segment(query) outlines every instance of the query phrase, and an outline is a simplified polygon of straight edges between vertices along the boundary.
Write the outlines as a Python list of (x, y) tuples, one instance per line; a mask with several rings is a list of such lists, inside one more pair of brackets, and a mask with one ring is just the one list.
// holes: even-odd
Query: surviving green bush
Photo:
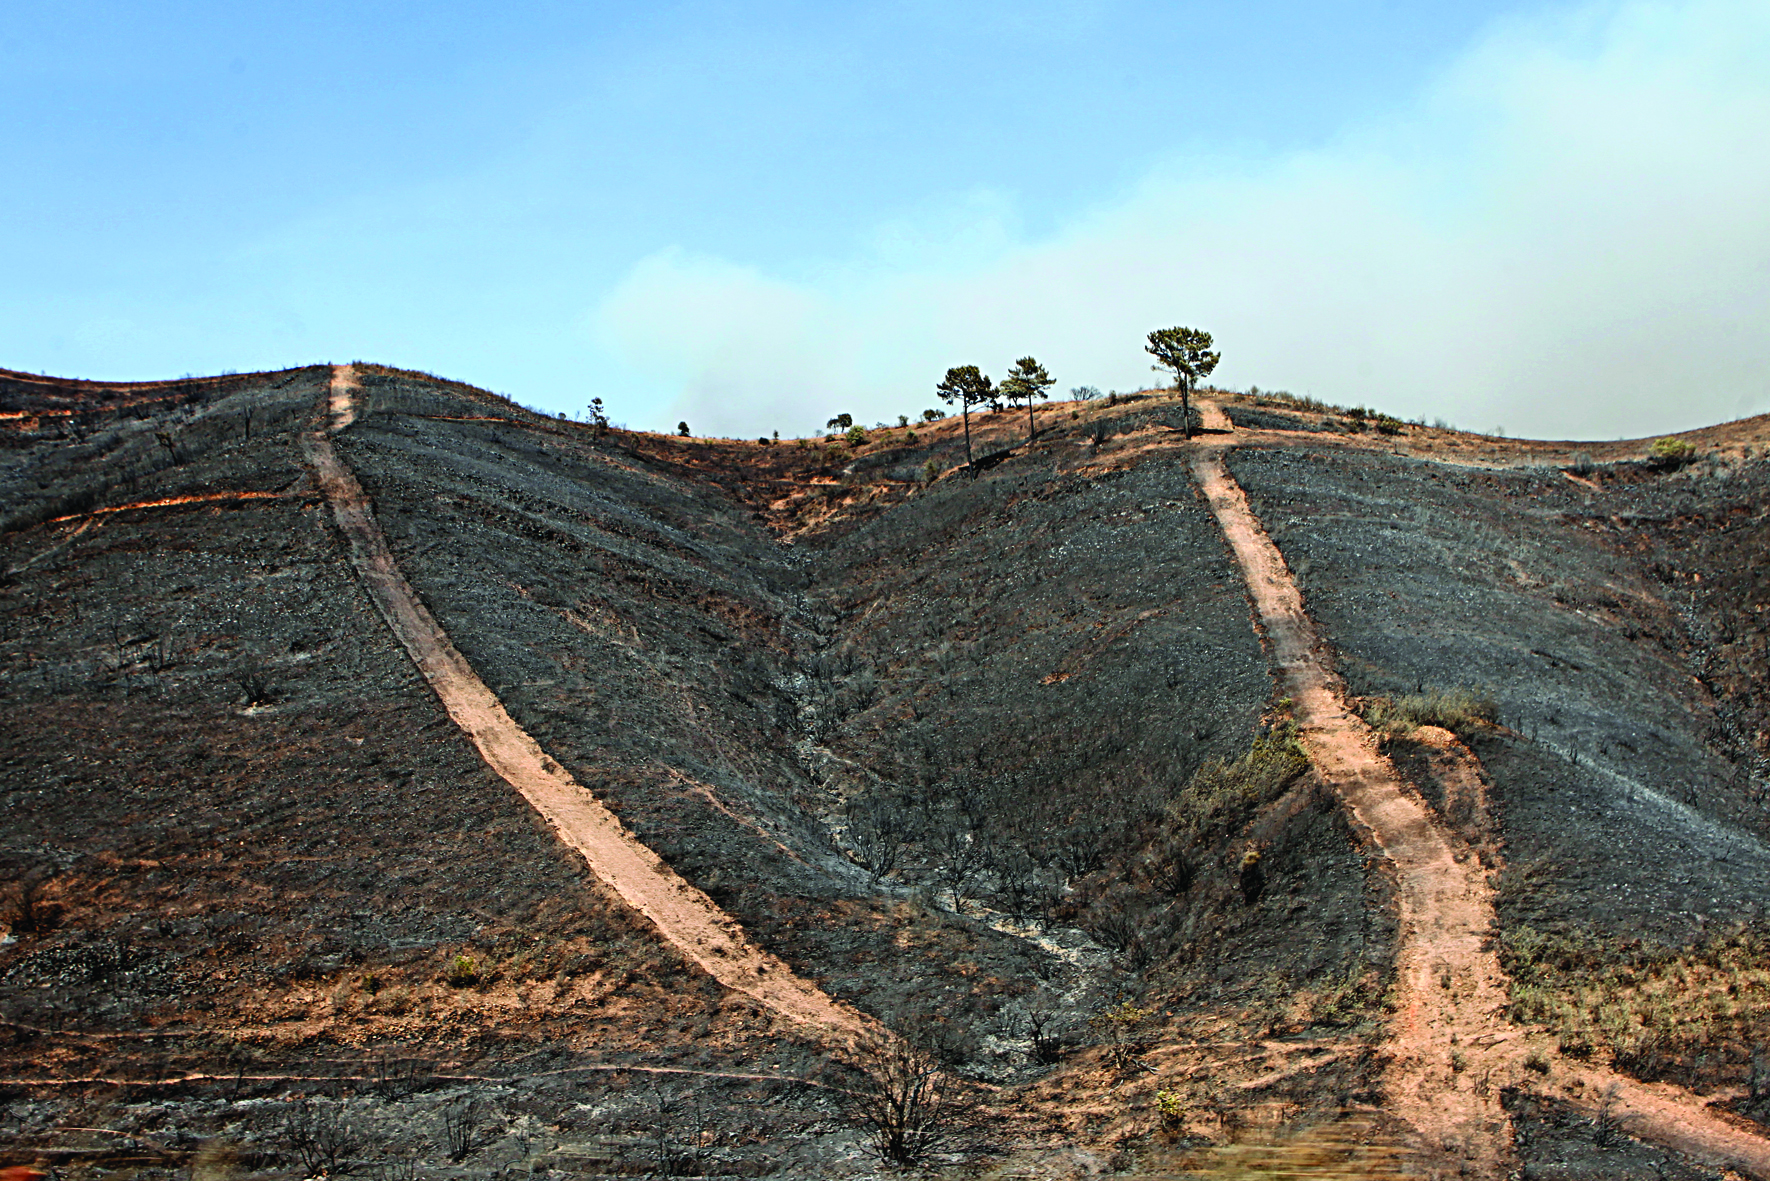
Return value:
[(1419, 694), (1365, 699), (1362, 708), (1363, 717), (1372, 728), (1404, 735), (1421, 725), (1434, 725), (1461, 734), (1496, 724), (1498, 715), (1497, 703), (1489, 693), (1469, 688), (1429, 690)]
[(1174, 1089), (1160, 1089), (1155, 1094), (1155, 1108), (1163, 1129), (1176, 1130), (1182, 1127), (1187, 1110), (1185, 1093)]
[(455, 956), (449, 963), (445, 971), (446, 982), (452, 986), (459, 987), (470, 986), (478, 981), (478, 965), (473, 956), (462, 953)]
[(1340, 972), (1329, 972), (1315, 985), (1310, 1017), (1312, 1025), (1345, 1026), (1355, 1025), (1371, 1016), (1374, 1008), (1380, 1004), (1382, 991), (1377, 972), (1370, 968), (1362, 958), (1356, 958)]
[(1656, 439), (1649, 449), (1650, 457), (1660, 465), (1674, 467), (1687, 463), (1695, 456), (1696, 448), (1689, 440), (1669, 436)]

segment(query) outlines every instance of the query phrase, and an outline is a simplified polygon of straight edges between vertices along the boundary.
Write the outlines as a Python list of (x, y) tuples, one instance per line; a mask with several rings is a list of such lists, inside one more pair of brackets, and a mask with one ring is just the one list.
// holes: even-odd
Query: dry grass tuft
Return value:
[(1262, 807), (1276, 799), (1309, 767), (1308, 759), (1291, 730), (1284, 729), (1255, 740), (1246, 753), (1234, 760), (1214, 759), (1204, 765), (1189, 780), (1168, 811), (1174, 830), (1188, 835), (1194, 842), (1241, 827)]
[(1404, 736), (1420, 726), (1434, 725), (1466, 737), (1470, 732), (1497, 725), (1498, 709), (1495, 699), (1485, 691), (1469, 688), (1430, 689), (1418, 694), (1364, 698), (1360, 704), (1360, 712), (1373, 729)]

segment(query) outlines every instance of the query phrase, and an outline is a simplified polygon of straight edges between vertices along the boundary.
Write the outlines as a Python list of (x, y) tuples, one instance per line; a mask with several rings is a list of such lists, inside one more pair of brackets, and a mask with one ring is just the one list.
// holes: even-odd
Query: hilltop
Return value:
[[(1304, 1155), (1362, 1140), (1366, 1174), (1523, 1166), (1566, 1176), (1700, 1175), (1706, 1159), (1753, 1171), (1769, 1085), (1770, 698), (1765, 688), (1770, 418), (1688, 432), (1679, 445), (1498, 440), (1275, 397), (1209, 393), (1191, 441), (1169, 396), (1044, 405), (1029, 445), (1024, 411), (973, 417), (982, 465), (967, 472), (958, 420), (779, 444), (595, 431), (429, 375), (363, 364), (124, 386), (0, 372), (0, 548), (8, 933), (0, 957), (10, 1162), (300, 1176), (325, 1164), (463, 1177), (516, 1168), (584, 1177), (656, 1170), (834, 1176), (876, 1172), (852, 1106), (878, 1028), (936, 1046), (971, 1099), (954, 1152), (1031, 1176), (1216, 1167), (1206, 1144), (1284, 1139)], [(1478, 929), (1453, 966), (1414, 922), (1423, 872), (1460, 882)], [(1384, 802), (1407, 803), (1438, 855), (1401, 853)], [(497, 763), (506, 727), (538, 748), (526, 772)], [(1455, 1145), (1430, 1134), (1431, 1107), (1456, 1110)], [(1265, 583), (1244, 573), (1264, 539), (1277, 548)], [(1237, 494), (1253, 534), (1226, 542)]]

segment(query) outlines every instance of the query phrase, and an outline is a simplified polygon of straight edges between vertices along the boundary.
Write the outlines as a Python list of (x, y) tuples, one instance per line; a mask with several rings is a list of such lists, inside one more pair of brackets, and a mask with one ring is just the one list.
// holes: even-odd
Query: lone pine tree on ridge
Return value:
[(1145, 351), (1155, 357), (1159, 363), (1151, 367), (1158, 371), (1172, 371), (1182, 397), (1184, 437), (1191, 438), (1190, 395), (1198, 381), (1211, 373), (1220, 359), (1220, 353), (1212, 351), (1213, 339), (1209, 332), (1184, 326), (1154, 330), (1148, 333)]

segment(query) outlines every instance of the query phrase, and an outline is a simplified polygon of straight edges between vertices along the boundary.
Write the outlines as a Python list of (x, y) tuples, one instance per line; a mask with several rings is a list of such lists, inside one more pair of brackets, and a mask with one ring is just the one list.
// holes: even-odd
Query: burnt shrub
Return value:
[(1090, 907), (1085, 917), (1087, 927), (1101, 943), (1115, 951), (1126, 952), (1139, 942), (1146, 922), (1146, 908), (1141, 898), (1127, 887), (1108, 891)]
[(360, 1163), (356, 1158), (363, 1148), (363, 1137), (352, 1123), (343, 1100), (317, 1102), (305, 1098), (285, 1112), (280, 1134), (286, 1154), (297, 1160), (308, 1175), (339, 1175), (354, 1172)]
[(1196, 867), (1185, 843), (1171, 836), (1160, 841), (1146, 856), (1144, 870), (1146, 877), (1156, 889), (1172, 896), (1179, 896), (1189, 891), (1197, 876)]
[(17, 934), (42, 934), (53, 928), (61, 914), (61, 907), (47, 898), (44, 893), (52, 878), (47, 871), (40, 869), (29, 869), (18, 875), (12, 884), (9, 893), (6, 918), (11, 930)]
[(853, 858), (871, 874), (876, 883), (891, 874), (896, 867), (910, 832), (911, 823), (908, 809), (902, 800), (879, 796), (849, 801), (846, 811), (848, 841)]
[(1060, 1013), (1048, 997), (1040, 996), (1027, 1009), (1027, 1026), (1029, 1034), (1031, 1056), (1034, 1062), (1044, 1065), (1054, 1064), (1063, 1057), (1063, 1039), (1059, 1031)]
[(961, 1083), (952, 1072), (947, 1055), (926, 1041), (879, 1032), (863, 1038), (848, 1052), (847, 1063), (854, 1077), (849, 1089), (849, 1117), (867, 1133), (869, 1149), (882, 1160), (900, 1166), (912, 1166), (952, 1142), (968, 1118), (972, 1106)]
[(441, 1113), (448, 1159), (455, 1162), (463, 1161), (478, 1145), (485, 1112), (483, 1104), (475, 1097), (466, 1098), (444, 1106)]
[(992, 864), (997, 884), (996, 899), (1002, 909), (1016, 921), (1023, 921), (1037, 909), (1046, 892), (1040, 879), (1038, 864), (1024, 848), (1013, 847), (995, 857)]
[(1096, 1032), (1105, 1050), (1105, 1056), (1114, 1069), (1121, 1071), (1144, 1066), (1137, 1057), (1145, 1050), (1144, 1027), (1154, 1013), (1153, 1009), (1139, 1006), (1128, 1000), (1121, 1000), (1114, 1004), (1103, 1007), (1089, 1019), (1089, 1024)]
[(1108, 834), (1105, 825), (1096, 822), (1086, 821), (1071, 825), (1059, 833), (1053, 844), (1053, 853), (1056, 864), (1070, 881), (1077, 881), (1104, 867), (1108, 852)]

